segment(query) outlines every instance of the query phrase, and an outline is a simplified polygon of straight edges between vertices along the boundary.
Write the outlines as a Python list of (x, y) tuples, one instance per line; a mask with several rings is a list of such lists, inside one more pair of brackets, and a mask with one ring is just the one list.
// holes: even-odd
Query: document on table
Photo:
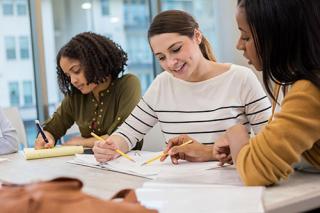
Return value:
[(156, 209), (161, 213), (186, 212), (184, 213), (193, 212), (264, 212), (263, 203), (263, 195), (264, 187), (256, 187), (234, 186), (219, 185), (197, 184), (161, 183), (153, 183), (152, 181), (144, 184), (142, 188), (136, 189), (136, 194), (139, 202), (148, 208)]
[(57, 157), (62, 156), (73, 155), (77, 153), (83, 153), (84, 149), (83, 150), (83, 146), (56, 146), (56, 147), (48, 149), (39, 149), (37, 150), (33, 148), (24, 148), (23, 152), (26, 159), (28, 160), (32, 159), (36, 159), (52, 157)]
[(9, 159), (7, 158), (0, 158), (0, 162), (7, 161)]
[(103, 164), (99, 164), (95, 159), (93, 155), (77, 154), (74, 159), (67, 162), (71, 163), (94, 167), (97, 168), (106, 169), (123, 173), (154, 179), (161, 173), (162, 177), (168, 174), (177, 174), (177, 175), (186, 173), (190, 174), (218, 167), (218, 162), (205, 162), (195, 163), (184, 161), (180, 161), (178, 165), (174, 165), (168, 157), (165, 162), (156, 161), (150, 164), (141, 165), (146, 161), (162, 153), (160, 152), (134, 151), (130, 151), (132, 152), (126, 153), (137, 162), (130, 161), (122, 156), (118, 158)]

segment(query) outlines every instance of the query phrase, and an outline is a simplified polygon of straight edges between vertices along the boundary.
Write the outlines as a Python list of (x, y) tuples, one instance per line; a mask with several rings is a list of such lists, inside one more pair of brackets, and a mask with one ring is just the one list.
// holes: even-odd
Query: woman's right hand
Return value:
[[(164, 161), (169, 155), (170, 157), (173, 164), (178, 164), (178, 160), (186, 160), (192, 162), (204, 162), (214, 160), (212, 154), (212, 146), (202, 144), (187, 135), (180, 135), (180, 136), (170, 139), (166, 148), (163, 152), (169, 154), (164, 156), (159, 160)], [(190, 140), (194, 141), (192, 143), (184, 146), (180, 145)]]
[(44, 133), (46, 136), (49, 142), (50, 143), (46, 143), (41, 134), (39, 133), (35, 141), (35, 149), (36, 149), (53, 148), (55, 144), (55, 141), (53, 136), (50, 132), (46, 131), (44, 131)]
[(93, 148), (94, 156), (98, 162), (106, 162), (114, 159), (120, 156), (120, 154), (116, 151), (117, 149), (123, 152), (127, 152), (129, 148), (127, 144), (124, 139), (120, 136), (116, 135), (111, 135), (104, 141), (96, 141)]

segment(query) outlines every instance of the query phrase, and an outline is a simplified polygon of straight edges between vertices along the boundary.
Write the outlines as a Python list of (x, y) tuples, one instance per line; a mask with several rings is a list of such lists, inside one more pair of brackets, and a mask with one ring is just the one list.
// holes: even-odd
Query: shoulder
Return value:
[(294, 110), (298, 108), (302, 108), (300, 109), (303, 113), (308, 112), (309, 114), (312, 112), (318, 113), (318, 112), (320, 108), (320, 89), (315, 85), (311, 82), (307, 80), (299, 80), (294, 83), (291, 87), (288, 93), (283, 100), (282, 104), (282, 109), (286, 107), (286, 108), (290, 108), (290, 110)]
[(115, 87), (118, 88), (123, 88), (123, 89), (127, 88), (131, 88), (136, 87), (140, 88), (140, 81), (137, 76), (133, 75), (135, 74), (128, 73), (113, 81), (112, 84), (115, 84)]
[(157, 75), (156, 76), (154, 80), (152, 82), (149, 88), (157, 88), (161, 87), (162, 84), (166, 84), (166, 85), (170, 82), (175, 81), (173, 76), (169, 73), (167, 71), (163, 71)]
[(319, 97), (320, 93), (320, 88), (319, 88), (311, 82), (307, 80), (298, 80), (300, 81), (296, 81), (292, 86), (290, 91), (291, 93), (295, 93), (299, 92), (318, 95)]
[(257, 78), (253, 70), (247, 67), (239, 65), (233, 64), (231, 64), (229, 71), (226, 72), (231, 76), (235, 77), (238, 81), (240, 80), (244, 81), (251, 80), (257, 80)]
[(119, 78), (114, 81), (114, 83), (119, 84), (124, 84), (131, 83), (140, 84), (140, 82), (137, 76), (133, 74), (129, 73), (127, 74), (125, 74)]

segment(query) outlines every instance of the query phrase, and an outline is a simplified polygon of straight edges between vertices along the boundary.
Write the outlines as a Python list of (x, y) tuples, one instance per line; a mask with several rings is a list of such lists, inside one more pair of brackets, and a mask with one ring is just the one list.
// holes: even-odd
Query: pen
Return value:
[[(134, 160), (129, 156), (121, 151), (121, 150), (118, 149), (114, 150), (122, 156), (133, 162), (135, 162), (135, 160)], [(98, 140), (103, 141), (104, 141), (104, 139), (92, 132), (90, 134)]]
[(50, 143), (49, 142), (40, 124), (39, 120), (35, 120), (35, 124), (42, 137), (46, 143)]
[[(152, 163), (152, 162), (157, 160), (164, 156), (168, 155), (168, 153), (161, 152), (163, 153), (159, 155), (154, 157), (155, 158), (152, 158), (148, 160), (142, 164), (141, 165), (141, 166), (146, 165)], [(179, 145), (179, 147), (187, 145), (193, 142), (194, 141), (190, 140), (189, 141), (182, 143), (184, 144)]]

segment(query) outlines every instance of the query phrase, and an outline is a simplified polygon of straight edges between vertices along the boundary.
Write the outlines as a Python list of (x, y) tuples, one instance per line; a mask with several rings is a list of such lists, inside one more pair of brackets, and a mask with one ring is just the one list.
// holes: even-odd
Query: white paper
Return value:
[(0, 158), (0, 162), (7, 161), (9, 159), (7, 158)]
[(217, 162), (205, 162), (195, 163), (184, 161), (179, 161), (179, 165), (174, 165), (169, 158), (162, 162), (158, 160), (146, 165), (141, 165), (146, 161), (162, 153), (160, 152), (134, 151), (130, 151), (132, 152), (127, 153), (130, 157), (136, 161), (136, 162), (129, 161), (127, 158), (121, 157), (103, 164), (99, 164), (95, 159), (93, 155), (77, 154), (73, 160), (68, 162), (82, 165), (91, 166), (97, 168), (107, 169), (115, 171), (144, 177), (152, 179), (156, 178), (158, 175), (165, 176), (174, 174), (178, 176), (185, 174), (193, 174), (201, 171), (218, 167)]
[(136, 190), (138, 201), (143, 205), (149, 208), (157, 209), (161, 213), (186, 212), (244, 212), (264, 212), (262, 199), (264, 187), (255, 187), (233, 186), (216, 185), (176, 184), (172, 183), (168, 184), (158, 184), (148, 182), (141, 188)]

